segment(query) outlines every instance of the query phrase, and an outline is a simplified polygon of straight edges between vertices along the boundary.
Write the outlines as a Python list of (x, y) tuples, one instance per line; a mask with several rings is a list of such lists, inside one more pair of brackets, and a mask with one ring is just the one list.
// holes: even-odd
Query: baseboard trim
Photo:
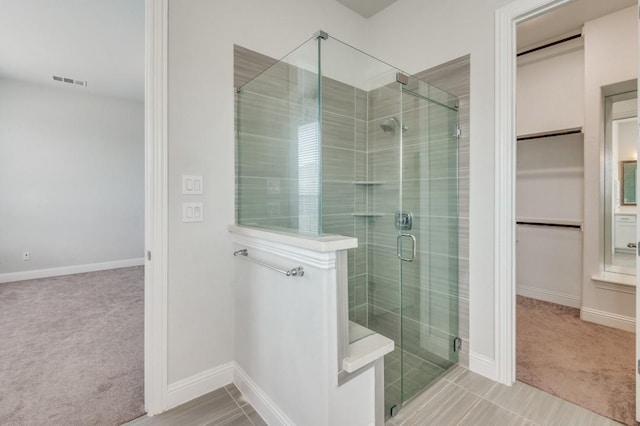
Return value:
[(144, 265), (144, 258), (134, 258), (114, 261), (70, 266), (52, 268), (8, 273), (0, 274), (0, 283), (20, 281), (53, 277), (60, 276), (114, 269)]
[(235, 366), (234, 382), (243, 395), (263, 419), (270, 425), (296, 425), (262, 390), (247, 374), (237, 363)]
[(582, 320), (591, 322), (631, 332), (635, 332), (636, 323), (635, 318), (589, 308), (583, 307), (580, 311), (580, 316)]
[(579, 308), (582, 304), (582, 298), (574, 295), (541, 288), (518, 284), (516, 287), (516, 294), (526, 297), (529, 297), (533, 299), (542, 300), (560, 305), (567, 306), (574, 308)]
[(167, 408), (170, 409), (185, 403), (205, 394), (213, 391), (233, 382), (234, 377), (235, 363), (234, 361), (209, 369), (174, 383), (168, 385)]
[(492, 380), (496, 381), (498, 376), (497, 366), (496, 365), (495, 360), (480, 354), (473, 352), (469, 352), (469, 368), (471, 371), (486, 377)]

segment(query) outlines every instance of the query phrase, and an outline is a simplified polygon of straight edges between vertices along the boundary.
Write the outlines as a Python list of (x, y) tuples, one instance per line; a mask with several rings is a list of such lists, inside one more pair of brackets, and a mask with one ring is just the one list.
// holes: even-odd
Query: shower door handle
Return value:
[[(399, 234), (397, 237), (397, 256), (400, 260), (408, 262), (412, 262), (416, 259), (417, 248), (416, 239), (414, 235), (410, 234)], [(410, 238), (412, 243), (412, 253), (411, 257), (403, 257), (402, 240), (405, 236), (406, 237)]]

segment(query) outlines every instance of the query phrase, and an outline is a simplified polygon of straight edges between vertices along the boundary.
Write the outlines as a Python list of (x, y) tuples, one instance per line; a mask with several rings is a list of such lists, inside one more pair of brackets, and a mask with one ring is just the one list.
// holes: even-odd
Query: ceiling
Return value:
[(397, 0), (336, 0), (355, 12), (366, 18), (369, 18), (389, 6)]
[[(144, 97), (144, 0), (0, 0), (0, 77), (109, 96), (142, 101)], [(54, 81), (52, 75), (87, 81), (87, 87)]]
[(566, 34), (573, 31), (579, 31), (585, 22), (589, 21), (594, 19), (637, 4), (637, 0), (576, 0), (566, 5), (558, 8), (522, 23), (517, 26), (517, 44), (518, 50), (535, 45)]
[[(0, 77), (65, 88), (73, 90), (142, 101), (144, 96), (144, 0), (0, 0)], [(580, 29), (585, 22), (636, 4), (638, 0), (576, 0), (571, 3), (518, 25), (518, 49), (531, 46)], [(337, 0), (367, 19), (389, 6), (397, 0)], [(58, 82), (52, 79), (53, 74), (87, 82), (87, 87)]]

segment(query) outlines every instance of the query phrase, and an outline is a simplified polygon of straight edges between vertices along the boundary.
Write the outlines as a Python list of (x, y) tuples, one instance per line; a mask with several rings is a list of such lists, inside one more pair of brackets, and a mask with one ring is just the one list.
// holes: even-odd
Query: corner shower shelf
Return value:
[(386, 181), (353, 181), (352, 184), (355, 185), (382, 185), (386, 184)]
[(382, 217), (386, 215), (383, 213), (378, 213), (360, 212), (354, 212), (356, 213), (351, 213), (352, 216), (357, 217)]

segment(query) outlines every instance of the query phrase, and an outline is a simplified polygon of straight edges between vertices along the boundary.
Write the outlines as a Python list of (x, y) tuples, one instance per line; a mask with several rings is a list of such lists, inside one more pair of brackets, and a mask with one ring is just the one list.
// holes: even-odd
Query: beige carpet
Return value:
[(135, 267), (44, 279), (0, 284), (0, 425), (117, 425), (144, 414), (143, 383), (143, 306), (143, 267)]
[(517, 305), (517, 379), (554, 395), (624, 424), (635, 425), (635, 381), (634, 370), (635, 348), (635, 334), (583, 321), (579, 317), (579, 310), (559, 305), (518, 296)]

